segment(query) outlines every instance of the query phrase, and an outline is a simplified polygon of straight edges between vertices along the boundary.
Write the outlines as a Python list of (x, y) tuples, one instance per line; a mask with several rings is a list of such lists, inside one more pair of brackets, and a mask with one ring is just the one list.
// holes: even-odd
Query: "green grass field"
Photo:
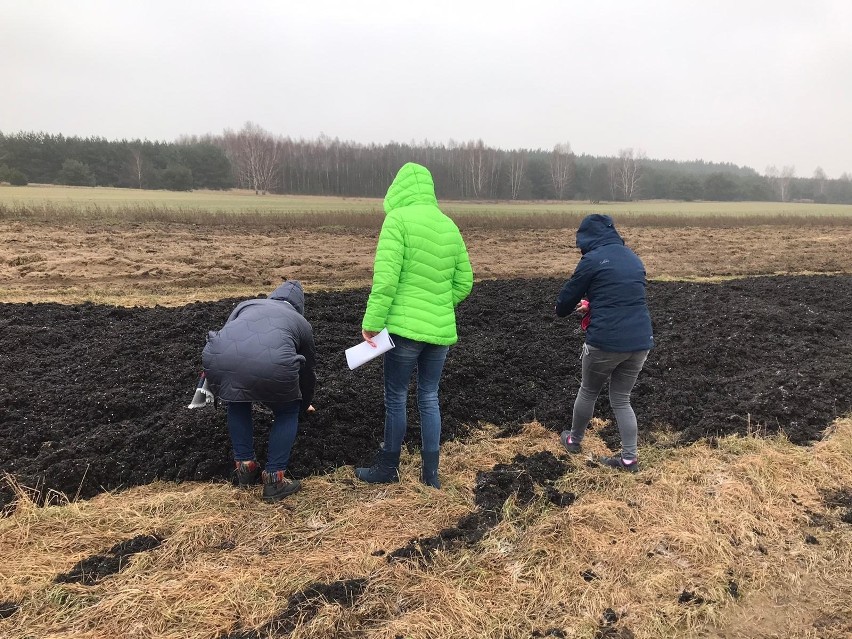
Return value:
[[(71, 187), (47, 185), (33, 185), (18, 187), (0, 186), (0, 206), (11, 208), (45, 207), (67, 211), (141, 209), (145, 208), (226, 213), (265, 213), (276, 214), (322, 212), (381, 212), (383, 202), (377, 198), (348, 198), (317, 196), (257, 195), (252, 191), (236, 190), (223, 192), (213, 191), (178, 192), (94, 187)], [(631, 216), (661, 215), (705, 217), (710, 216), (754, 217), (807, 216), (852, 217), (852, 205), (766, 202), (698, 202), (648, 201), (592, 204), (582, 201), (441, 201), (442, 208), (451, 215), (481, 214), (494, 215), (524, 214), (584, 214), (594, 212)]]

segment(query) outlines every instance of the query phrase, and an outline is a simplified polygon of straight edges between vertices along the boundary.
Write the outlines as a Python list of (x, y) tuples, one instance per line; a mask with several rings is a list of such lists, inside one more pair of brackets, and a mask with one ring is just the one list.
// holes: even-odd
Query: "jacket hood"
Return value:
[(580, 249), (583, 254), (605, 245), (614, 244), (624, 245), (624, 241), (615, 228), (613, 221), (610, 216), (599, 214), (591, 214), (583, 219), (578, 229), (576, 236), (576, 246)]
[(304, 293), (301, 285), (299, 281), (291, 280), (287, 280), (275, 289), (269, 296), (270, 299), (282, 300), (290, 303), (300, 314), (304, 316), (305, 300)]
[(426, 167), (415, 163), (407, 163), (401, 167), (389, 188), (384, 201), (384, 207), (385, 213), (389, 213), (394, 209), (415, 204), (426, 204), (437, 205), (432, 175)]

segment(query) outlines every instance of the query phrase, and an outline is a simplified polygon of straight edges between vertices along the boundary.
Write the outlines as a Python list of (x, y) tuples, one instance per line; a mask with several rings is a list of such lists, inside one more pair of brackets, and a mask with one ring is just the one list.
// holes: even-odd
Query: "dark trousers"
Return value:
[[(269, 436), (268, 458), (265, 470), (269, 473), (286, 470), (297, 432), (299, 411), (301, 404), (300, 400), (280, 404), (265, 404), (273, 413), (274, 417)], [(253, 436), (252, 402), (228, 402), (227, 407), (227, 421), (233, 448), (234, 460), (239, 461), (250, 461), (255, 459)]]

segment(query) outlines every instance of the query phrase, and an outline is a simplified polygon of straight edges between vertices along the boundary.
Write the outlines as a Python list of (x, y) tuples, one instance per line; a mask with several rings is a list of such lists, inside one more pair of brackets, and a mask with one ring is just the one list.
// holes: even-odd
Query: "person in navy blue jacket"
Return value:
[(650, 315), (646, 301), (646, 272), (641, 259), (626, 246), (608, 215), (592, 214), (582, 220), (576, 235), (576, 242), (583, 255), (573, 274), (560, 291), (556, 304), (556, 313), (560, 318), (582, 310), (582, 300), (587, 299), (590, 316), (582, 354), (582, 378), (581, 387), (574, 404), (571, 429), (563, 431), (559, 437), (563, 445), (570, 453), (581, 453), (581, 443), (594, 410), (595, 402), (604, 385), (609, 381), (609, 400), (617, 422), (622, 442), (622, 452), (616, 456), (599, 458), (604, 465), (633, 472), (638, 471), (637, 448), (637, 419), (630, 403), (630, 394), (654, 342)]

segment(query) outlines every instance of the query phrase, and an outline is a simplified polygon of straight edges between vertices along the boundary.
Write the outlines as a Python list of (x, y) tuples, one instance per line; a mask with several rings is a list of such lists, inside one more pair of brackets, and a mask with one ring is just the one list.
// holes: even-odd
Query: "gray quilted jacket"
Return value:
[(301, 400), (303, 410), (312, 402), (315, 385), (315, 347), (311, 325), (304, 317), (304, 295), (300, 282), (287, 280), (268, 297), (243, 301), (235, 308), (220, 331), (210, 331), (202, 355), (202, 363), (212, 391), (224, 401), (278, 403)]

